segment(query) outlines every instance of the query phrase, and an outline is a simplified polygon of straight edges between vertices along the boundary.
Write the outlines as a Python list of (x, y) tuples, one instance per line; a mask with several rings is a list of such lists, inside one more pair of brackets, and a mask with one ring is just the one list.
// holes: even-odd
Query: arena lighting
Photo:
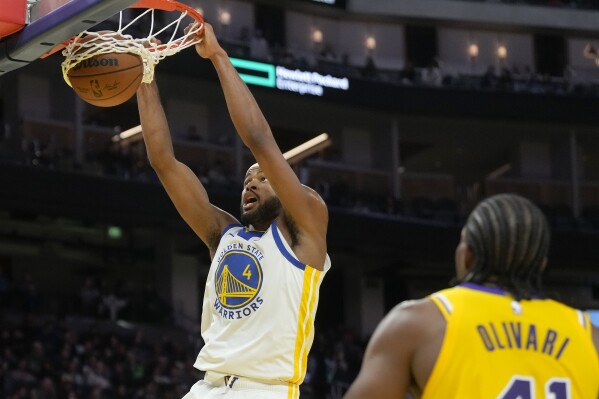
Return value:
[(123, 234), (122, 229), (118, 226), (109, 226), (107, 229), (107, 236), (112, 239), (118, 239), (122, 238)]
[(317, 29), (315, 29), (312, 33), (312, 40), (315, 44), (319, 44), (323, 42), (323, 34), (321, 30)]
[(479, 48), (477, 44), (473, 43), (468, 46), (468, 54), (471, 59), (474, 59), (478, 57), (479, 53)]
[(365, 44), (367, 49), (371, 51), (375, 50), (376, 48), (376, 40), (374, 36), (368, 36), (366, 39)]
[(507, 163), (506, 163), (488, 174), (486, 178), (487, 180), (491, 179), (495, 179), (500, 177), (511, 170), (511, 164)]
[[(294, 164), (319, 151), (330, 146), (332, 142), (327, 133), (323, 133), (311, 139), (284, 153), (283, 156), (290, 164)], [(133, 137), (141, 133), (142, 131), (141, 125), (139, 125), (122, 132), (112, 137), (112, 141), (116, 142)]]
[(292, 165), (321, 150), (331, 145), (332, 141), (329, 137), (327, 133), (323, 133), (307, 141), (288, 151), (283, 154), (284, 158)]
[(500, 45), (497, 49), (497, 57), (501, 60), (502, 60), (506, 59), (507, 55), (507, 49), (504, 45)]
[(219, 20), (222, 25), (227, 26), (230, 24), (231, 20), (231, 15), (228, 11), (224, 10), (226, 11), (222, 11), (219, 17)]
[[(283, 157), (287, 160), (290, 165), (294, 165), (294, 164), (319, 151), (331, 145), (332, 141), (329, 137), (327, 133), (323, 133), (314, 138), (309, 140), (304, 143), (297, 146), (290, 150), (283, 153)], [(251, 167), (259, 166), (255, 162)]]
[(133, 137), (141, 133), (142, 131), (141, 125), (139, 125), (124, 131), (118, 134), (113, 136), (112, 139), (113, 142), (117, 142), (129, 138)]

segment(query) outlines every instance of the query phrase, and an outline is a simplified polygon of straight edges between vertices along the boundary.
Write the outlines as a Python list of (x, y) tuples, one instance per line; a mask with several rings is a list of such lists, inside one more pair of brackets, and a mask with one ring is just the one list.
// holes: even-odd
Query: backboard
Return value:
[(24, 66), (38, 59), (49, 52), (57, 45), (111, 17), (136, 2), (136, 0), (27, 0), (28, 6), (26, 24), (23, 29), (9, 36), (0, 39), (0, 76), (6, 73)]

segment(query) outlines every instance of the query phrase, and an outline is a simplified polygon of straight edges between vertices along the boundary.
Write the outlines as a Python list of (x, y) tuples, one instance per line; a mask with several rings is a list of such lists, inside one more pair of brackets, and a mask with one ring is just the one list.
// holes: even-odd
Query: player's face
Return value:
[(267, 178), (258, 166), (251, 166), (247, 172), (243, 184), (243, 188), (240, 208), (241, 216), (241, 220), (244, 225), (252, 225), (255, 227), (265, 228), (280, 214), (282, 207), (280, 202)]

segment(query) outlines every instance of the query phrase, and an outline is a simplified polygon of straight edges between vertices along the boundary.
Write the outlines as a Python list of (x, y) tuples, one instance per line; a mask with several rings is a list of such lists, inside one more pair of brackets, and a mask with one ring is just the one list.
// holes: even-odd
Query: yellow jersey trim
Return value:
[(306, 267), (304, 273), (302, 295), (298, 320), (298, 324), (296, 342), (294, 356), (294, 372), (293, 376), (289, 382), (300, 385), (303, 380), (306, 372), (308, 351), (306, 347), (308, 342), (308, 338), (312, 333), (315, 305), (317, 301), (321, 272), (311, 267)]

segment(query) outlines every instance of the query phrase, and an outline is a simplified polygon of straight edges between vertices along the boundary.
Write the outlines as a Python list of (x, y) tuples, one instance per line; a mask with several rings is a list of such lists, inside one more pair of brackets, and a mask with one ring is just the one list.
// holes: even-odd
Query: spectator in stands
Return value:
[(203, 141), (203, 138), (198, 131), (197, 126), (193, 124), (192, 124), (188, 126), (187, 131), (185, 135), (185, 137), (187, 140), (196, 142)]
[(378, 71), (373, 58), (370, 54), (366, 57), (366, 61), (364, 66), (362, 70), (363, 77), (367, 78), (371, 78), (373, 79), (377, 77), (378, 73)]
[(99, 314), (101, 315), (105, 314), (113, 321), (117, 321), (119, 317), (118, 317), (121, 310), (126, 307), (129, 302), (125, 296), (120, 293), (120, 290), (112, 290), (103, 294), (101, 301), (101, 305)]
[(30, 372), (28, 363), (26, 359), (22, 358), (18, 362), (15, 369), (14, 367), (8, 374), (8, 379), (6, 383), (9, 390), (17, 390), (21, 387), (30, 386), (36, 383), (37, 381), (34, 375)]
[(495, 67), (493, 66), (489, 66), (483, 75), (481, 81), (481, 88), (486, 89), (493, 89), (497, 87), (497, 77), (495, 73)]
[(93, 388), (99, 388), (103, 390), (109, 389), (112, 385), (109, 377), (109, 373), (107, 368), (104, 362), (94, 357), (92, 357), (90, 362), (83, 367), (83, 372), (85, 376), (87, 385)]
[(426, 85), (438, 87), (442, 86), (443, 77), (439, 61), (436, 59), (431, 62), (431, 64), (425, 69), (424, 73), (423, 80)]
[(10, 291), (10, 283), (7, 277), (6, 277), (4, 269), (0, 268), (0, 308), (1, 308), (8, 303), (9, 299)]
[(250, 32), (249, 28), (247, 26), (243, 26), (240, 30), (238, 38), (238, 40), (242, 45), (249, 46), (251, 41)]
[(51, 378), (47, 377), (44, 377), (40, 385), (40, 387), (38, 395), (38, 399), (55, 399), (57, 398), (57, 394), (56, 389), (54, 382)]
[(410, 60), (407, 60), (403, 68), (400, 72), (399, 76), (400, 78), (400, 82), (406, 84), (412, 84), (416, 82), (417, 78), (417, 72), (413, 64)]
[(26, 312), (32, 312), (36, 310), (39, 303), (39, 299), (36, 285), (31, 275), (28, 272), (19, 283), (18, 288), (18, 294), (22, 308)]
[(498, 79), (498, 87), (504, 90), (512, 90), (513, 88), (513, 77), (510, 69), (505, 66), (501, 68), (500, 73)]
[(340, 60), (340, 70), (343, 75), (348, 75), (350, 72), (351, 68), (350, 61), (350, 57), (348, 53), (344, 51), (341, 55)]
[(218, 158), (210, 168), (208, 172), (208, 178), (211, 185), (217, 188), (226, 189), (230, 181), (227, 176), (225, 169), (224, 162)]
[(266, 61), (270, 60), (270, 48), (268, 43), (261, 30), (260, 29), (256, 29), (253, 36), (250, 41), (250, 57), (254, 59), (262, 61)]
[(533, 91), (538, 82), (538, 78), (537, 75), (532, 69), (529, 65), (526, 65), (523, 70), (522, 76), (522, 80), (525, 82), (526, 88), (529, 91)]
[(279, 43), (275, 43), (272, 53), (273, 57), (275, 63), (279, 64), (284, 65), (290, 68), (295, 68), (297, 61), (293, 51)]
[(337, 56), (334, 50), (333, 51), (333, 46), (329, 43), (324, 43), (322, 49), (319, 54), (319, 58), (321, 61), (330, 62), (336, 62), (337, 60)]
[(92, 277), (87, 277), (81, 287), (80, 292), (81, 310), (83, 315), (90, 316), (96, 316), (98, 311), (98, 306), (100, 298), (100, 293)]

